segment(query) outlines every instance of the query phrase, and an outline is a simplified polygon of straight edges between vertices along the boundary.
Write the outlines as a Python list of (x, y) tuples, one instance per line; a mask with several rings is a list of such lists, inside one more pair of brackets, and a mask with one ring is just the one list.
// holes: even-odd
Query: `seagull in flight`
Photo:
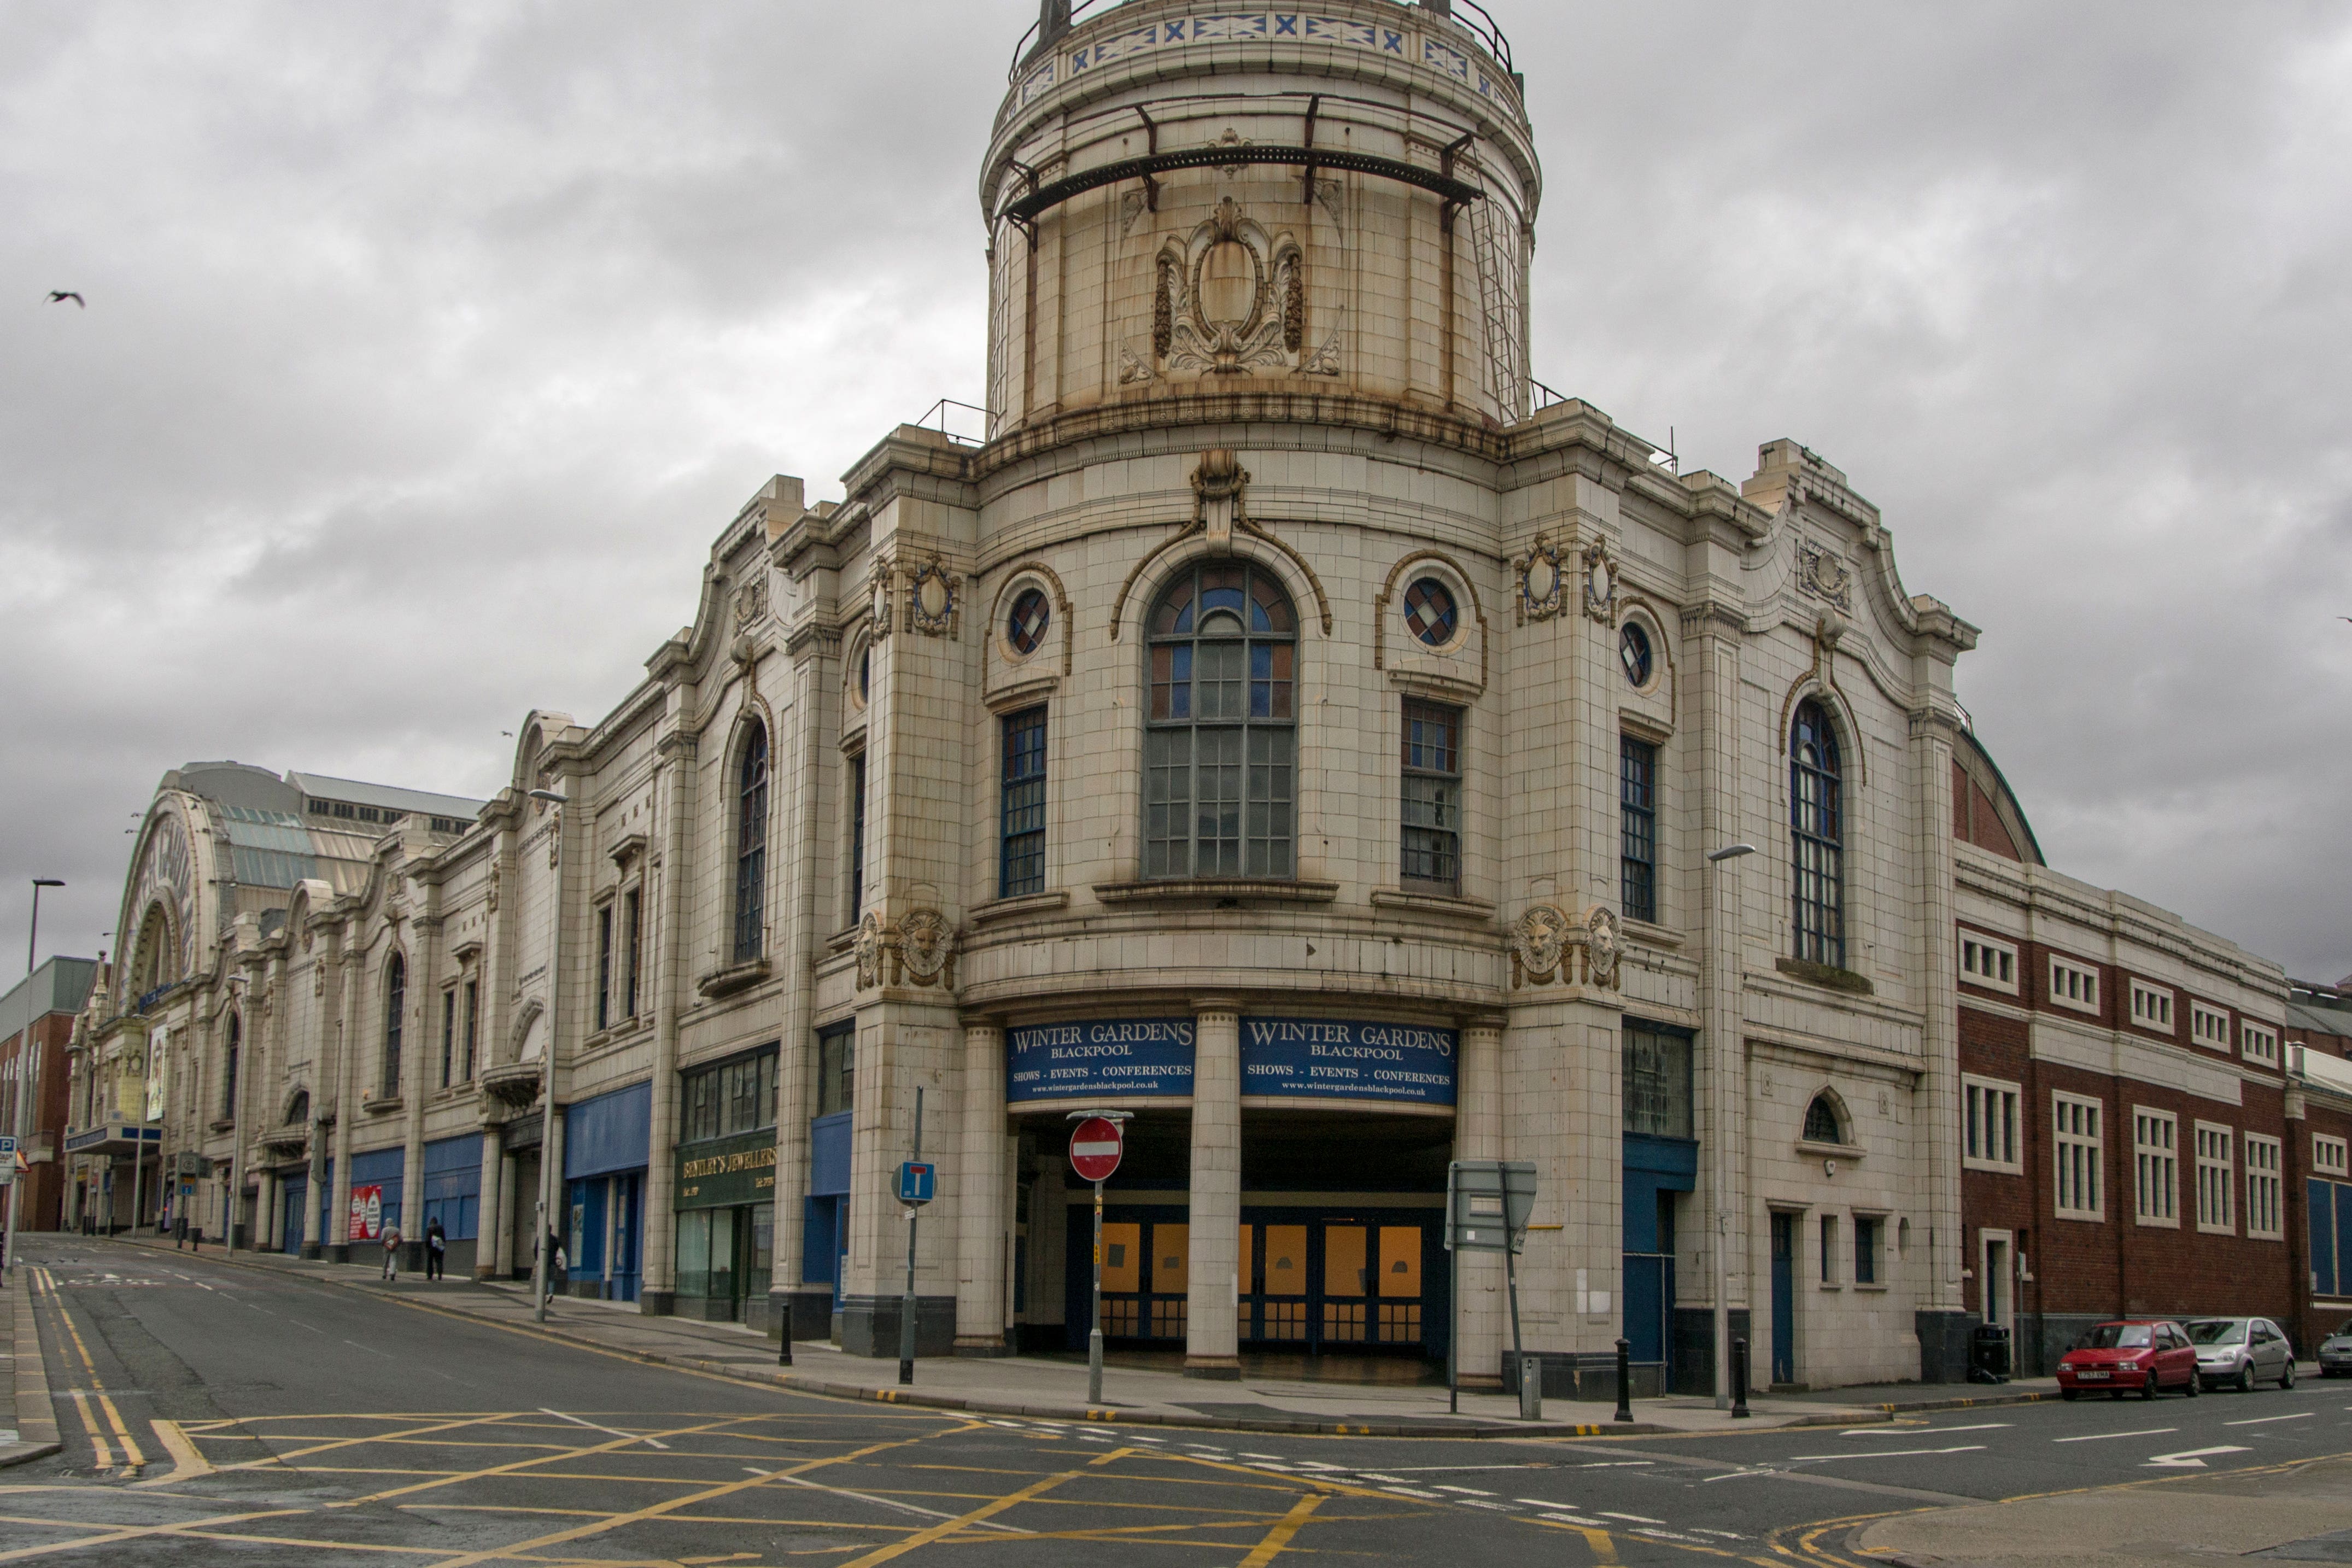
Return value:
[(55, 303), (63, 302), (69, 300), (79, 308), (86, 309), (86, 302), (81, 294), (76, 290), (50, 290), (47, 296), (47, 302)]

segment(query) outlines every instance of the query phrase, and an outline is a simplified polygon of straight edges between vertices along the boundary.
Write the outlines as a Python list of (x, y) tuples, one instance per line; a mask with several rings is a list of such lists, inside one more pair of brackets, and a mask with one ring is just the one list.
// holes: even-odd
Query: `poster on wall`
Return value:
[(150, 1122), (160, 1121), (163, 1112), (169, 1029), (158, 1025), (149, 1036), (145, 1079), (143, 1120)]
[(1134, 1097), (1189, 1097), (1192, 1091), (1195, 1025), (1191, 1017), (1094, 1020), (1019, 1026), (1005, 1030), (1007, 1102)]
[(380, 1184), (352, 1185), (350, 1192), (349, 1239), (352, 1242), (380, 1240), (382, 1233), (383, 1207), (382, 1188)]
[(1246, 1017), (1241, 1020), (1241, 1094), (1245, 1097), (1324, 1098), (1402, 1101), (1448, 1107), (1454, 1104), (1458, 1030), (1377, 1021)]

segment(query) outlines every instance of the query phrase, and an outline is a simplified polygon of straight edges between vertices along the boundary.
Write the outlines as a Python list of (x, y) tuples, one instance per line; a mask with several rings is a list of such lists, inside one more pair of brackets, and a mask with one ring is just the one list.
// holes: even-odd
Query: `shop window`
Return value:
[(1453, 892), (1459, 887), (1461, 805), (1460, 709), (1407, 700), (1402, 708), (1402, 879), (1407, 884)]
[(2071, 1217), (2095, 1219), (2103, 1217), (2102, 1169), (2102, 1105), (2098, 1101), (2053, 1091), (2054, 1213)]
[(1843, 928), (1843, 796), (1840, 751), (1826, 711), (1819, 702), (1809, 699), (1797, 708), (1790, 740), (1790, 811), (1794, 955), (1797, 959), (1839, 968), (1845, 967), (1845, 945)]
[(764, 947), (764, 903), (769, 764), (769, 740), (764, 725), (754, 722), (746, 737), (737, 769), (737, 831), (733, 959), (740, 963), (760, 958)]
[[(1620, 759), (1621, 797), (1621, 900), (1622, 914), (1628, 919), (1654, 923), (1658, 918), (1656, 890), (1657, 833), (1655, 793), (1657, 746), (1631, 736), (1621, 736)], [(1629, 623), (1627, 632), (1639, 630)]]
[(1244, 877), (1286, 879), (1295, 876), (1295, 748), (1298, 650), (1295, 611), (1279, 584), (1260, 567), (1227, 559), (1190, 567), (1160, 596), (1148, 620), (1149, 698), (1144, 744), (1144, 877), (1154, 879)]
[(778, 1055), (773, 1046), (755, 1053), (683, 1074), (683, 1142), (698, 1142), (759, 1131), (774, 1125)]
[(2134, 1160), (2137, 1221), (2143, 1225), (2172, 1226), (2178, 1226), (2178, 1120), (2168, 1113), (2136, 1106), (2134, 1112)]
[(1628, 1020), (1622, 1026), (1624, 1129), (1627, 1134), (1689, 1139), (1694, 1136), (1692, 1037), (1681, 1032)]
[(822, 1117), (852, 1110), (853, 1102), (855, 1058), (855, 1025), (845, 1023), (820, 1031), (818, 1037), (817, 1064), (818, 1080), (814, 1090), (815, 1115)]
[[(999, 897), (1013, 897), (1045, 890), (1046, 710), (1042, 705), (1003, 719)], [(1033, 593), (1042, 605), (1044, 595)]]

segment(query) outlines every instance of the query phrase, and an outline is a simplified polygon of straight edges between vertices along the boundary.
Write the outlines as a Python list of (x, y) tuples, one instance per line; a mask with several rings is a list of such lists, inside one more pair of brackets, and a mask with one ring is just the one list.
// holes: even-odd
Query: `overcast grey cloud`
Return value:
[[(1027, 4), (137, 5), (0, 5), (0, 726), (8, 834), (0, 854), (0, 955), (23, 944), (26, 877), (70, 879), (44, 906), (44, 952), (108, 947), (132, 820), (163, 768), (210, 756), (482, 795), (504, 779), (516, 719), (533, 705), (600, 715), (691, 610), (709, 538), (772, 472), (803, 474), (820, 497), (878, 436), (944, 395), (979, 399), (984, 291), (976, 167)], [(1524, 68), (1548, 180), (1537, 256), (1536, 374), (1734, 479), (1770, 437), (1804, 440), (1885, 510), (1905, 579), (1984, 628), (1959, 689), (2060, 869), (2146, 897), (2318, 979), (2352, 968), (2343, 863), (2352, 742), (2352, 454), (2343, 368), (2352, 362), (2352, 18), (2339, 6), (1617, 5), (1491, 0)]]

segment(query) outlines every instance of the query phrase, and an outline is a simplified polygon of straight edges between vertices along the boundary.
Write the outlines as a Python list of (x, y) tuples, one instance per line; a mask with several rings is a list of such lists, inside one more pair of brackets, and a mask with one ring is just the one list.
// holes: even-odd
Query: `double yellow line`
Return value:
[[(44, 1291), (49, 1296), (83, 1366), (89, 1387), (68, 1390), (93, 1446), (97, 1468), (103, 1470), (116, 1468), (115, 1455), (119, 1447), (121, 1468), (137, 1470), (148, 1461), (102, 1384), (85, 1342), (64, 1303), (52, 1275), (46, 1268), (35, 1270)], [(102, 1429), (91, 1409), (93, 1396), (107, 1423)]]

